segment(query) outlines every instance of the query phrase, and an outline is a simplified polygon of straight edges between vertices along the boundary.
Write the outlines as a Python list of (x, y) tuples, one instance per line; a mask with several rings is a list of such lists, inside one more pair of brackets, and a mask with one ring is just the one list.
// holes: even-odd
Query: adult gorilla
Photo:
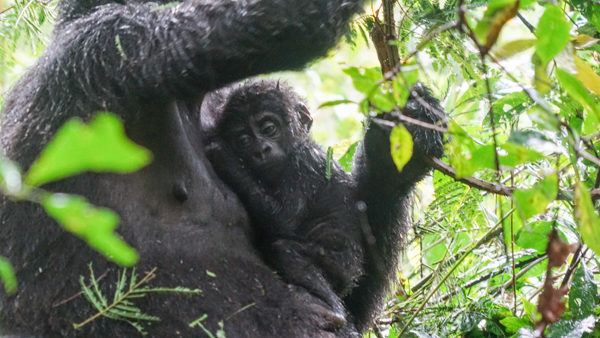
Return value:
[[(309, 336), (326, 336), (328, 324), (310, 311), (305, 297), (312, 297), (287, 286), (263, 263), (252, 245), (247, 215), (234, 194), (217, 179), (202, 151), (199, 109), (207, 92), (236, 80), (260, 73), (299, 67), (325, 52), (339, 37), (350, 18), (361, 6), (362, 0), (188, 0), (178, 3), (160, 4), (137, 0), (63, 0), (60, 5), (60, 18), (47, 51), (17, 84), (5, 103), (1, 137), (4, 153), (27, 169), (60, 125), (73, 116), (88, 119), (95, 111), (106, 110), (119, 114), (124, 121), (130, 138), (154, 152), (154, 163), (138, 173), (126, 176), (86, 174), (52, 185), (51, 190), (82, 194), (96, 204), (116, 210), (123, 217), (119, 233), (142, 254), (138, 272), (158, 267), (153, 285), (199, 287), (204, 294), (193, 297), (154, 294), (136, 303), (147, 313), (158, 316), (162, 320), (149, 328), (149, 334), (159, 337), (200, 336), (201, 330), (188, 328), (188, 323), (204, 314), (209, 314), (204, 326), (214, 332), (222, 320), (228, 337)], [(101, 283), (113, 286), (118, 267), (108, 263), (79, 240), (62, 230), (36, 205), (3, 200), (1, 208), (0, 250), (16, 267), (20, 287), (17, 296), (1, 298), (2, 335), (130, 337), (136, 333), (127, 323), (100, 318), (81, 331), (73, 331), (72, 324), (95, 313), (82, 297), (72, 297), (80, 291), (78, 276), (87, 274), (87, 265), (91, 260), (96, 271), (108, 273)], [(349, 336), (354, 328), (350, 326), (332, 334)]]

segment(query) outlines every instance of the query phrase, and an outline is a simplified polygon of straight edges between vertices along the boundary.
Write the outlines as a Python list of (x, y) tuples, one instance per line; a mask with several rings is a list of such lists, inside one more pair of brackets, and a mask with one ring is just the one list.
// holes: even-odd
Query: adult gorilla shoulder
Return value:
[[(251, 231), (246, 213), (234, 194), (217, 179), (203, 154), (200, 109), (205, 93), (233, 81), (260, 73), (297, 67), (322, 54), (338, 39), (352, 14), (360, 8), (362, 0), (191, 0), (165, 5), (135, 0), (109, 1), (63, 0), (60, 4), (60, 15), (51, 43), (45, 53), (16, 85), (5, 101), (0, 137), (5, 154), (26, 169), (61, 124), (75, 115), (87, 120), (95, 111), (107, 110), (121, 115), (130, 138), (154, 152), (154, 164), (133, 175), (82, 175), (47, 187), (55, 191), (82, 194), (96, 204), (114, 209), (122, 216), (120, 234), (140, 251), (141, 257), (138, 272), (157, 267), (156, 285), (202, 288), (202, 297), (155, 295), (141, 299), (138, 304), (145, 312), (160, 317), (161, 321), (148, 328), (151, 336), (198, 336), (200, 331), (188, 327), (190, 321), (207, 313), (206, 327), (214, 332), (223, 320), (228, 337), (276, 336), (283, 332), (290, 336), (325, 336), (327, 324), (306, 309), (306, 294), (288, 289), (260, 259), (251, 242)], [(100, 318), (80, 331), (73, 331), (72, 324), (93, 314), (93, 310), (82, 297), (72, 297), (79, 292), (78, 276), (86, 274), (89, 261), (97, 271), (107, 272), (102, 284), (113, 287), (119, 268), (108, 263), (79, 240), (64, 232), (35, 205), (2, 199), (1, 203), (0, 254), (9, 258), (15, 266), (20, 287), (16, 296), (0, 296), (1, 334), (51, 336), (122, 337), (133, 336), (136, 332), (126, 323)], [(351, 329), (338, 334), (352, 334)]]

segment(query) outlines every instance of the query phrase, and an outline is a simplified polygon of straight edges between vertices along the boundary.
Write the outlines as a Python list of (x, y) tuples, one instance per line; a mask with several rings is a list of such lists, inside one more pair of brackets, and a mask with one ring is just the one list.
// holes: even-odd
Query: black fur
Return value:
[[(331, 318), (333, 327), (343, 322), (346, 315), (341, 298), (349, 294), (363, 272), (364, 246), (362, 242), (361, 219), (356, 208), (356, 191), (352, 177), (333, 162), (330, 168), (330, 178), (326, 175), (328, 162), (327, 156), (318, 145), (309, 138), (309, 131), (312, 120), (304, 104), (288, 86), (272, 81), (256, 81), (245, 83), (233, 89), (223, 109), (223, 113), (208, 155), (217, 172), (240, 197), (258, 230), (260, 246), (268, 263), (276, 269), (286, 282), (302, 287), (317, 296), (327, 304), (330, 310), (326, 311), (320, 304), (315, 307), (316, 312)], [(252, 160), (253, 154), (259, 156), (267, 165), (256, 169)], [(262, 135), (261, 122), (270, 129), (271, 135)], [(241, 136), (249, 143), (245, 147), (236, 144)], [(268, 151), (263, 154), (264, 146)]]
[[(389, 140), (390, 130), (371, 123), (366, 132), (363, 142), (357, 150), (353, 172), (359, 188), (358, 198), (366, 203), (368, 218), (375, 244), (367, 246), (366, 274), (359, 285), (346, 300), (347, 307), (354, 317), (356, 326), (359, 331), (364, 330), (372, 324), (377, 314), (382, 310), (386, 296), (392, 288), (395, 281), (400, 254), (410, 217), (410, 197), (416, 183), (422, 179), (431, 171), (431, 167), (424, 161), (425, 157), (440, 157), (443, 153), (443, 135), (438, 131), (410, 124), (405, 124), (412, 135), (414, 144), (413, 156), (400, 174), (390, 157), (390, 144)], [(437, 99), (432, 96), (428, 89), (421, 84), (417, 84), (412, 88), (410, 97), (401, 114), (435, 125), (444, 126), (446, 122), (446, 116)], [(383, 118), (398, 122), (397, 113), (384, 114)]]
[[(153, 285), (201, 288), (202, 296), (155, 295), (138, 300), (144, 312), (163, 319), (149, 327), (150, 337), (203, 336), (202, 330), (188, 328), (188, 322), (208, 313), (205, 326), (214, 333), (222, 319), (228, 337), (326, 336), (331, 334), (323, 329), (323, 320), (310, 311), (311, 296), (298, 290), (291, 290), (264, 264), (251, 241), (251, 229), (244, 209), (233, 193), (218, 180), (208, 164), (203, 151), (200, 107), (207, 92), (233, 81), (261, 73), (299, 67), (325, 52), (340, 36), (352, 14), (359, 10), (363, 0), (189, 0), (161, 5), (137, 0), (111, 1), (63, 0), (60, 5), (60, 18), (47, 51), (16, 85), (5, 101), (0, 135), (4, 153), (26, 170), (53, 134), (67, 119), (77, 116), (87, 120), (95, 111), (108, 110), (123, 118), (129, 137), (154, 152), (154, 161), (150, 166), (132, 175), (82, 175), (48, 186), (50, 190), (83, 194), (93, 203), (115, 209), (122, 217), (119, 233), (141, 252), (140, 272), (158, 267)], [(95, 313), (81, 296), (65, 302), (80, 291), (79, 276), (87, 274), (87, 264), (91, 261), (98, 274), (107, 273), (102, 285), (114, 285), (118, 269), (49, 219), (39, 206), (2, 199), (0, 211), (0, 254), (9, 258), (15, 267), (20, 284), (18, 293), (12, 297), (0, 296), (0, 333), (44, 336), (133, 337), (137, 334), (127, 323), (101, 318), (75, 332), (71, 325)]]
[[(209, 157), (217, 172), (241, 198), (257, 227), (262, 241), (267, 240), (266, 257), (285, 280), (315, 293), (337, 311), (337, 304), (330, 299), (335, 296), (342, 298), (353, 321), (361, 332), (369, 327), (382, 308), (385, 295), (392, 287), (408, 219), (409, 196), (415, 184), (429, 172), (430, 168), (423, 160), (424, 156), (442, 156), (442, 134), (434, 130), (408, 125), (415, 142), (414, 157), (400, 174), (391, 160), (389, 144), (389, 130), (373, 124), (368, 128), (356, 158), (355, 170), (352, 175), (347, 174), (334, 163), (331, 169), (331, 180), (326, 179), (326, 153), (308, 137), (308, 129), (301, 123), (303, 103), (290, 88), (273, 81), (252, 81), (229, 89), (228, 98), (218, 111), (222, 112), (217, 119)], [(235, 130), (242, 126), (249, 130), (265, 111), (280, 114), (286, 122), (287, 134), (275, 137), (278, 143), (269, 147), (269, 154), (280, 147), (285, 149), (285, 158), (274, 161), (287, 163), (283, 171), (254, 170), (248, 155), (252, 148), (237, 150)], [(445, 115), (438, 103), (420, 83), (413, 88), (411, 97), (402, 113), (425, 122), (438, 125), (444, 125)], [(383, 115), (386, 120), (398, 121), (397, 112)], [(253, 144), (261, 144), (262, 135), (252, 133)], [(360, 201), (366, 203), (366, 217), (358, 207)]]

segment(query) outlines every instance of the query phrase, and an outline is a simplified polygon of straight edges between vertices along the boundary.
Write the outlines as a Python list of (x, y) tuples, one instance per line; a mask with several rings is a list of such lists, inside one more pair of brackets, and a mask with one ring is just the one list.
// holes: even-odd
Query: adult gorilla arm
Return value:
[[(158, 6), (154, 4), (106, 4), (86, 10), (70, 8), (72, 2), (64, 2), (63, 11), (65, 18), (56, 29), (53, 57), (56, 69), (64, 74), (59, 76), (75, 80), (85, 94), (92, 98), (129, 100), (133, 97), (181, 97), (197, 96), (199, 91), (206, 91), (236, 80), (267, 72), (300, 67), (310, 60), (323, 54), (339, 37), (351, 16), (358, 10), (362, 2), (358, 0), (307, 0), (301, 1), (279, 0), (271, 1), (249, 0), (188, 0), (173, 6)], [(81, 11), (86, 15), (76, 15)]]
[[(359, 199), (365, 202), (367, 206), (366, 213), (375, 242), (367, 246), (367, 260), (365, 277), (360, 281), (359, 285), (346, 300), (349, 311), (353, 316), (358, 330), (362, 331), (368, 328), (383, 307), (385, 298), (394, 283), (407, 225), (410, 219), (410, 195), (416, 183), (426, 176), (432, 169), (423, 158), (441, 156), (443, 152), (442, 136), (440, 132), (415, 125), (405, 124), (411, 133), (414, 143), (413, 156), (400, 174), (390, 156), (390, 128), (371, 122), (366, 132), (363, 142), (358, 149), (353, 173), (358, 181)], [(408, 116), (435, 125), (444, 125), (446, 116), (438, 102), (423, 85), (417, 84), (412, 89), (411, 96), (402, 112)], [(382, 118), (398, 122), (393, 113), (386, 113)]]

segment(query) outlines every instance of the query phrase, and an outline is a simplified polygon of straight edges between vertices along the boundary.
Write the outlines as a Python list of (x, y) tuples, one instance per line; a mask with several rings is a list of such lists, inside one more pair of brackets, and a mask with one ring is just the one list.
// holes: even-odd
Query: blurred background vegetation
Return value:
[[(364, 116), (398, 110), (403, 106), (411, 84), (417, 79), (429, 86), (449, 115), (446, 157), (437, 163), (433, 177), (421, 184), (415, 200), (412, 226), (398, 278), (398, 291), (391, 296), (386, 312), (369, 335), (380, 337), (531, 337), (600, 337), (600, 298), (597, 287), (600, 280), (600, 218), (598, 214), (600, 195), (600, 0), (547, 1), (543, 0), (414, 0), (386, 1), (369, 2), (344, 41), (326, 56), (302, 71), (267, 75), (286, 80), (307, 98), (315, 118), (313, 137), (325, 147), (333, 147), (337, 158), (361, 138)], [(50, 37), (55, 14), (55, 2), (0, 0), (0, 101), (12, 84), (39, 57)], [(375, 49), (396, 49), (399, 58), (390, 67)], [(371, 38), (373, 30), (391, 28), (382, 43)], [(11, 275), (0, 263), (0, 276)]]

